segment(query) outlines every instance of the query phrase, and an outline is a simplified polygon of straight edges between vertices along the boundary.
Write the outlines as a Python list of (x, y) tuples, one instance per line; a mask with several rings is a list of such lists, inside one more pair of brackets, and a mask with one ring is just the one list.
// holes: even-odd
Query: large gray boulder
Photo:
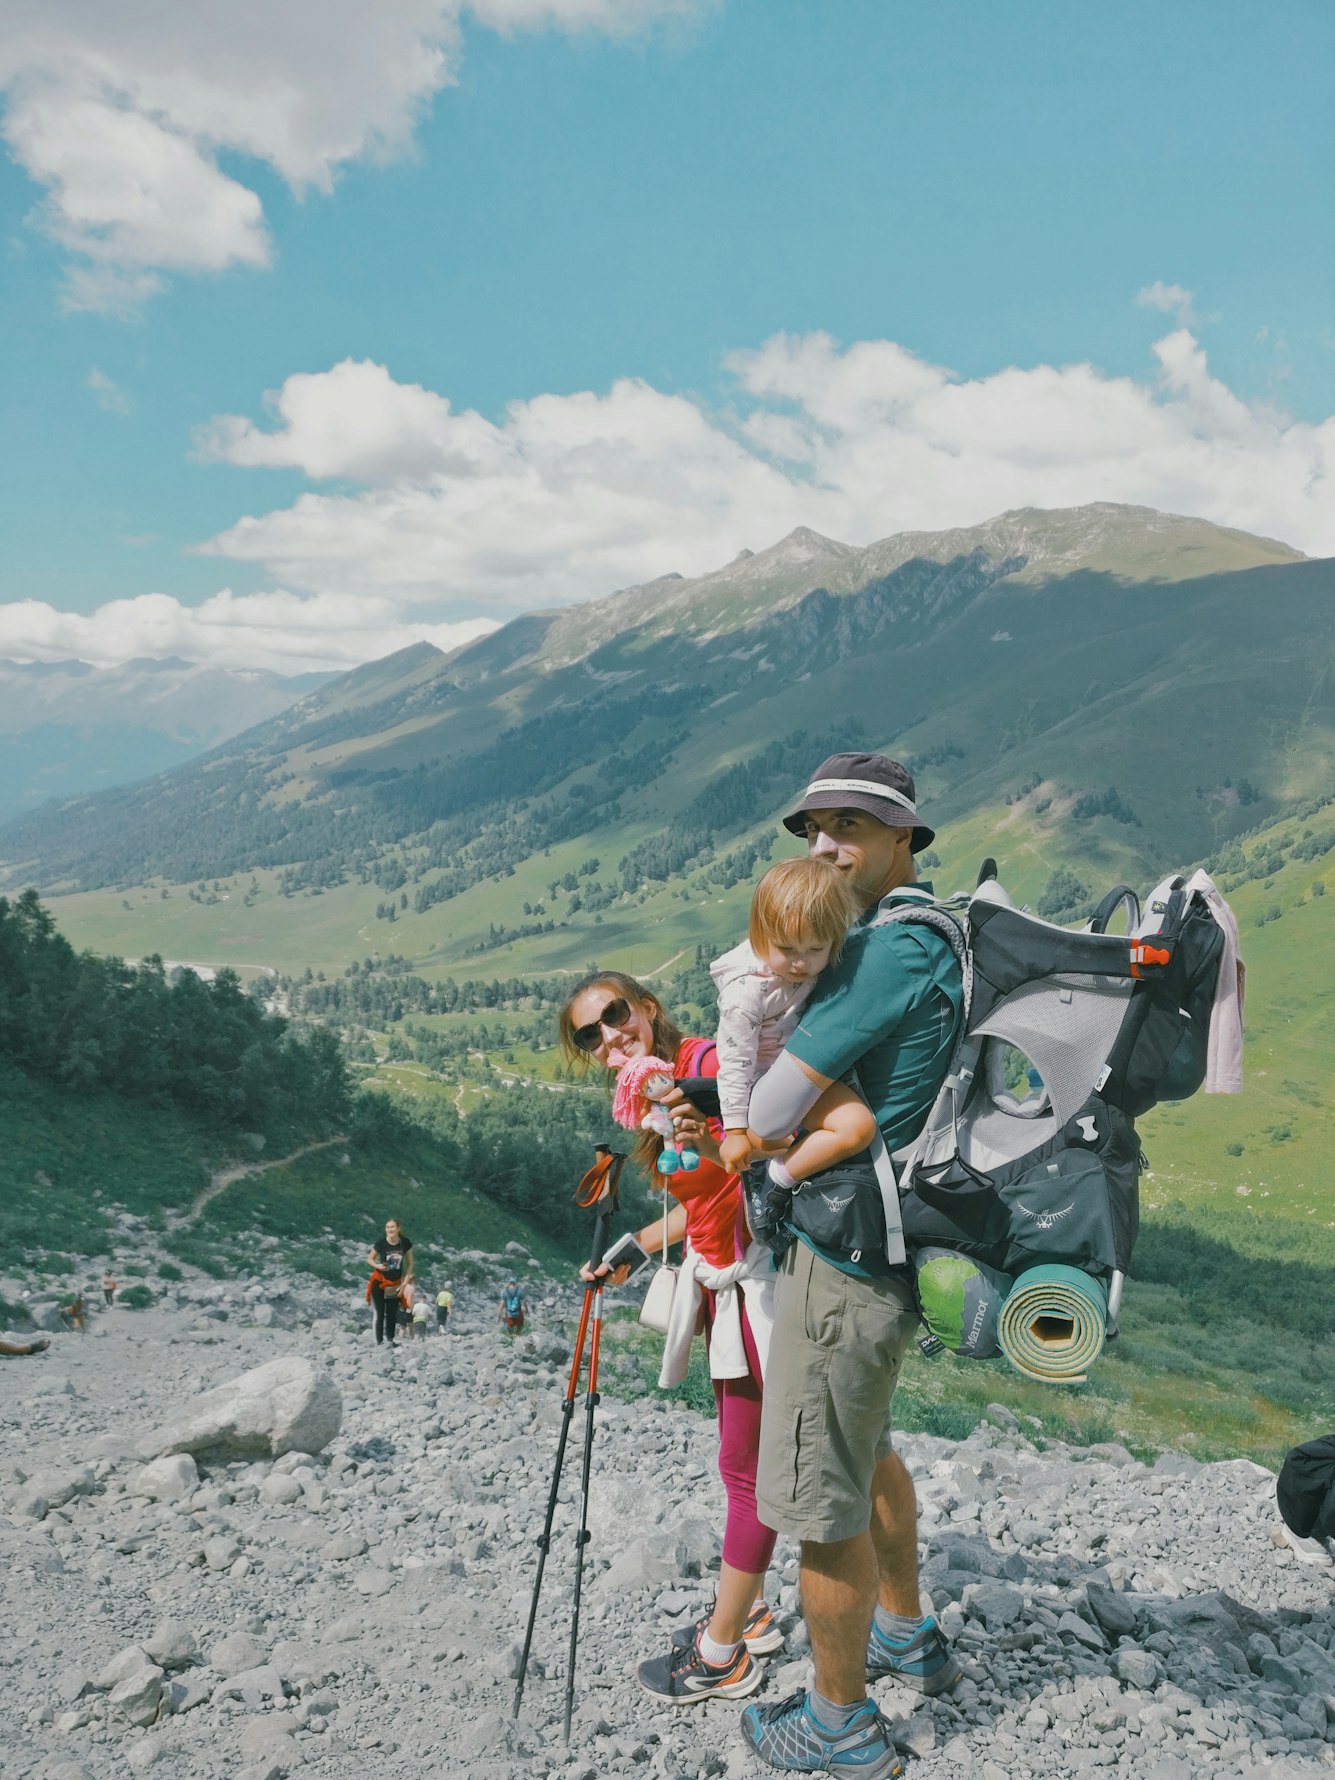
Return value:
[(306, 1358), (286, 1355), (251, 1370), (214, 1388), (189, 1404), (142, 1442), (144, 1456), (184, 1453), (218, 1459), (264, 1456), (276, 1457), (287, 1452), (318, 1453), (337, 1435), (341, 1424), (342, 1398), (331, 1377)]
[(146, 1465), (131, 1479), (128, 1488), (129, 1494), (164, 1501), (175, 1501), (190, 1495), (198, 1488), (199, 1478), (194, 1459), (186, 1452), (156, 1459)]

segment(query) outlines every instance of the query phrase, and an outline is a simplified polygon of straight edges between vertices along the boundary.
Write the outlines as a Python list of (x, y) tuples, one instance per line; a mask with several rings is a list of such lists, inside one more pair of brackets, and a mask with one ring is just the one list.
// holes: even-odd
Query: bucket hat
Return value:
[(804, 833), (804, 817), (808, 811), (850, 807), (871, 815), (885, 825), (911, 827), (910, 848), (915, 855), (930, 846), (935, 838), (935, 831), (921, 822), (916, 808), (914, 780), (905, 766), (881, 754), (864, 753), (842, 753), (828, 757), (821, 764), (799, 800), (782, 818), (784, 827), (799, 837)]

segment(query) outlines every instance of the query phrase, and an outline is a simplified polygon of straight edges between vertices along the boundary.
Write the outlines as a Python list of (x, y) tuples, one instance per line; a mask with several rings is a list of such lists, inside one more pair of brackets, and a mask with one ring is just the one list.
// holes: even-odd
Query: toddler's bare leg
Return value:
[(841, 1082), (836, 1082), (823, 1092), (806, 1117), (807, 1130), (785, 1158), (785, 1166), (795, 1180), (803, 1180), (859, 1153), (870, 1143), (876, 1129), (874, 1117), (864, 1101)]

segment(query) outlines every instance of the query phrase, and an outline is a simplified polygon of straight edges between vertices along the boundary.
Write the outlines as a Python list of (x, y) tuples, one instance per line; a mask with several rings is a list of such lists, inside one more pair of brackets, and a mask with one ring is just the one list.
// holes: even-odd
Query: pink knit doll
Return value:
[(664, 1146), (656, 1165), (660, 1174), (669, 1175), (681, 1170), (689, 1172), (699, 1168), (699, 1153), (691, 1147), (678, 1148), (672, 1119), (667, 1109), (659, 1103), (675, 1084), (671, 1065), (656, 1056), (632, 1058), (618, 1073), (612, 1111), (615, 1121), (629, 1130), (642, 1126), (659, 1134)]

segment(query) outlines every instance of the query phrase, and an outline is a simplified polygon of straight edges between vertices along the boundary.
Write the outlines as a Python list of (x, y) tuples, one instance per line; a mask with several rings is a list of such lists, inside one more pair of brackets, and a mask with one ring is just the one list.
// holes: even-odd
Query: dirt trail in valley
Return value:
[(346, 1143), (346, 1138), (340, 1135), (330, 1139), (316, 1141), (303, 1146), (287, 1156), (248, 1164), (237, 1164), (214, 1172), (207, 1187), (197, 1194), (188, 1211), (180, 1216), (169, 1220), (168, 1227), (173, 1230), (187, 1227), (195, 1222), (209, 1203), (238, 1180), (290, 1164), (315, 1151)]

